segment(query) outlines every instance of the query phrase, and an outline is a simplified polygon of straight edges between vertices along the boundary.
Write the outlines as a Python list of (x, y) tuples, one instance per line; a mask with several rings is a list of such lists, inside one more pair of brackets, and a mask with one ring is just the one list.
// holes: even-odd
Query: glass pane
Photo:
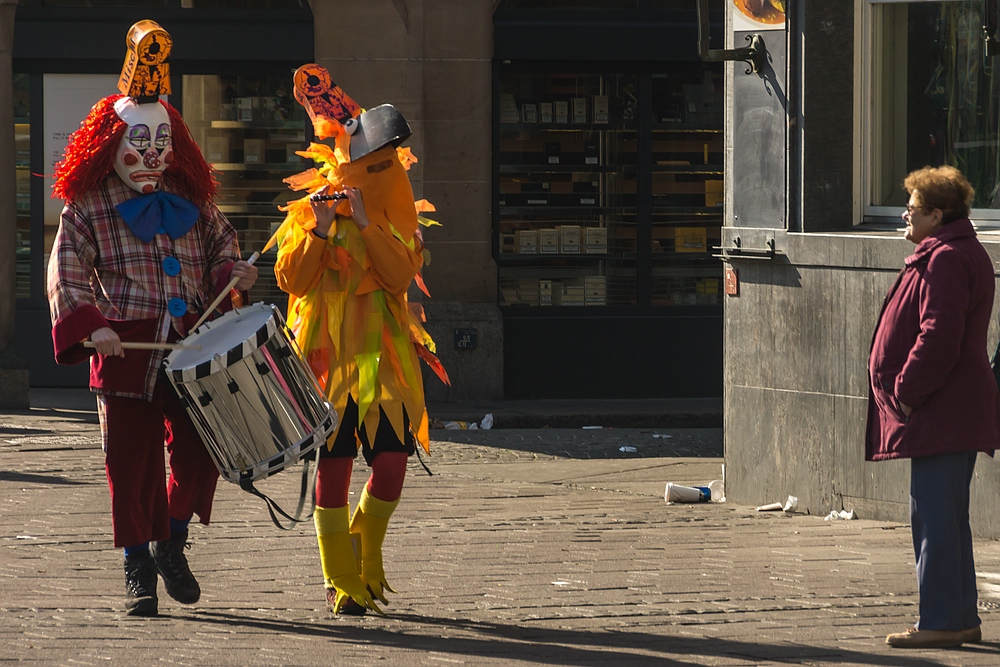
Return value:
[[(272, 75), (242, 76), (189, 75), (183, 77), (183, 116), (208, 162), (215, 167), (220, 185), (216, 203), (239, 233), (244, 258), (262, 248), (285, 216), (277, 207), (302, 195), (293, 192), (281, 180), (306, 168), (301, 157), (294, 152), (307, 148), (305, 111), (292, 98), (291, 74), (284, 76)], [(259, 279), (249, 295), (252, 301), (282, 303), (285, 295), (277, 288), (273, 270), (275, 254), (272, 250), (258, 260)]]
[(953, 165), (964, 173), (976, 190), (973, 208), (1000, 209), (1000, 70), (996, 59), (985, 57), (981, 2), (966, 1), (883, 5), (877, 8), (875, 33), (881, 41), (876, 69), (873, 111), (872, 205), (904, 206), (907, 195), (900, 185), (908, 172), (926, 166)]
[(723, 71), (720, 63), (696, 67), (686, 65), (653, 75), (652, 98), (652, 277), (652, 305), (714, 305), (721, 302), (723, 268), (720, 260), (712, 256), (713, 248), (720, 246), (723, 209)]
[(164, 7), (168, 5), (168, 0), (43, 0), (44, 6), (61, 7), (87, 7), (91, 8), (108, 7)]
[(193, 8), (197, 9), (208, 8), (241, 8), (264, 9), (299, 8), (303, 7), (303, 0), (181, 0), (181, 6), (184, 8)]
[(13, 74), (14, 135), (15, 141), (16, 206), (16, 298), (30, 298), (30, 279), (31, 209), (30, 186), (31, 181), (30, 160), (30, 111), (29, 78), (28, 74)]
[(637, 9), (639, 5), (639, 0), (504, 0), (501, 7), (521, 9), (613, 9), (617, 10), (626, 9)]
[(635, 76), (555, 73), (530, 73), (510, 71), (501, 74), (499, 157), (499, 171), (500, 301), (502, 305), (561, 306), (635, 305), (637, 301), (636, 276), (636, 119), (637, 107)]

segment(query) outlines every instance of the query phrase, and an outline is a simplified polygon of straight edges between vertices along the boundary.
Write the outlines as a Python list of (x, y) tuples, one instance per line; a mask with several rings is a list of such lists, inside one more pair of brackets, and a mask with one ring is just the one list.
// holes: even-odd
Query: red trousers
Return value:
[[(152, 401), (111, 396), (105, 396), (104, 424), (106, 452), (106, 469), (111, 498), (114, 546), (121, 547), (168, 539), (170, 535), (169, 518), (185, 520), (197, 514), (203, 524), (208, 524), (219, 473), (195, 428), (165, 376), (161, 374), (157, 382)], [(167, 482), (163, 450), (165, 442), (169, 458), (170, 478)]]

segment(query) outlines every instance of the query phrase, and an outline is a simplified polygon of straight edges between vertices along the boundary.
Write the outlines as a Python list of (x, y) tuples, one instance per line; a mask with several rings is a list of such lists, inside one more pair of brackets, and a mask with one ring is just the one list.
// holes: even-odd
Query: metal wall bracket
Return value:
[(773, 259), (778, 255), (774, 238), (765, 239), (765, 248), (749, 248), (743, 246), (742, 240), (738, 235), (732, 238), (732, 247), (719, 247), (720, 253), (712, 256), (726, 260), (733, 259), (761, 259), (768, 260)]
[(743, 61), (749, 66), (744, 74), (762, 74), (767, 62), (767, 55), (766, 46), (762, 36), (756, 33), (745, 36), (749, 46), (732, 49), (710, 49), (710, 42), (708, 8), (708, 0), (697, 0), (697, 18), (699, 26), (698, 39), (698, 48), (701, 59), (706, 62), (737, 61)]

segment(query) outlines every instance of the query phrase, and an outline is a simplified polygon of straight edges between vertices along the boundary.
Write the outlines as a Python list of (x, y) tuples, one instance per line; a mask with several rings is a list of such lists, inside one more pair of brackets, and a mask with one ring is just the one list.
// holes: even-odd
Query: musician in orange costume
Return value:
[[(408, 456), (415, 452), (415, 443), (429, 450), (428, 424), (418, 358), (423, 358), (446, 383), (448, 378), (433, 352), (434, 344), (422, 325), (422, 310), (406, 298), (412, 282), (424, 287), (419, 275), (425, 256), (419, 224), (435, 224), (417, 215), (419, 210), (434, 210), (424, 201), (415, 204), (406, 171), (415, 158), (399, 145), (411, 134), (400, 112), (386, 104), (364, 112), (331, 81), (328, 72), (318, 65), (305, 65), (295, 73), (296, 98), (308, 109), (318, 137), (332, 139), (332, 146), (316, 142), (300, 154), (321, 166), (285, 180), (294, 189), (310, 193), (284, 208), (288, 215), (278, 232), (279, 247), (275, 270), (279, 286), (289, 294), (288, 318), (304, 357), (342, 418), (321, 453), (317, 481), (315, 519), (327, 600), (334, 613), (363, 615), (368, 608), (382, 613), (376, 600), (386, 603), (387, 582), (382, 559), (382, 541), (402, 492)], [(359, 447), (372, 471), (352, 518), (348, 499), (353, 462)]]

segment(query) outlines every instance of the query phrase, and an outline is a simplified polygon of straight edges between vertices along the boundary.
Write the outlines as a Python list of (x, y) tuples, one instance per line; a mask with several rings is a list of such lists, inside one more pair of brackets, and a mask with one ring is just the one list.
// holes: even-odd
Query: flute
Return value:
[(310, 196), (310, 201), (318, 202), (339, 200), (346, 199), (347, 195), (343, 192), (337, 192), (330, 194), (322, 195), (318, 195), (318, 194)]

